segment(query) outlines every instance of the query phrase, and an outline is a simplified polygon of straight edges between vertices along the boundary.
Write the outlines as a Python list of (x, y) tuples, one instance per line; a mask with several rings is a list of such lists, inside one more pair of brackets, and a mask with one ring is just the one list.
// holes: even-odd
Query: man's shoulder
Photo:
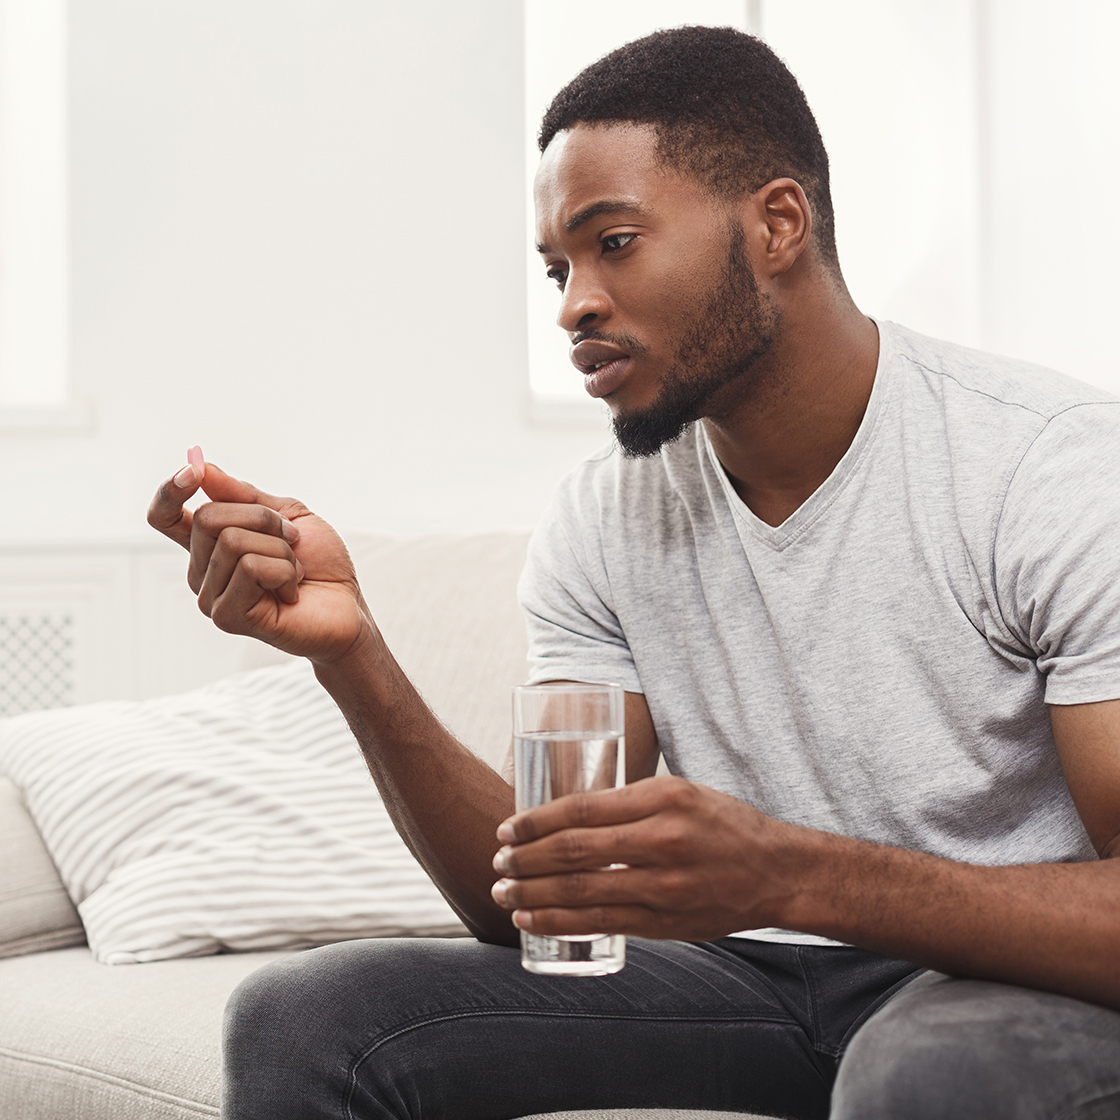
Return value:
[(895, 324), (884, 324), (889, 330), (897, 360), (905, 373), (920, 380), (939, 396), (963, 396), (970, 399), (973, 407), (983, 401), (996, 408), (1033, 414), (1043, 422), (1078, 405), (1120, 403), (1115, 395), (1056, 370), (1034, 363), (934, 338)]

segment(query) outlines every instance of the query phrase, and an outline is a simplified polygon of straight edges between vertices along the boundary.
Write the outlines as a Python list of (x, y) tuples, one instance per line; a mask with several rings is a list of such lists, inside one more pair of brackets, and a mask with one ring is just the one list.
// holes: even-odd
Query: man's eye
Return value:
[(557, 268), (551, 268), (546, 273), (547, 278), (555, 282), (558, 288), (563, 289), (566, 278), (566, 273), (563, 269)]
[(601, 243), (605, 251), (610, 252), (616, 252), (626, 247), (636, 236), (636, 234), (630, 233), (620, 233), (607, 236), (603, 238)]

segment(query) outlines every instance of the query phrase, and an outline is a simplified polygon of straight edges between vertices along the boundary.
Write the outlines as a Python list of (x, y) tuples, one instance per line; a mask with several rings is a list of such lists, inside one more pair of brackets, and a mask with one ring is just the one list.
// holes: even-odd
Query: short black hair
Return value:
[(828, 157), (817, 124), (797, 80), (778, 56), (760, 39), (730, 27), (688, 26), (656, 32), (624, 45), (586, 68), (556, 95), (543, 118), (537, 144), (543, 153), (556, 134), (579, 123), (622, 122), (654, 125), (657, 132), (659, 156), (666, 164), (693, 175), (719, 198), (738, 198), (779, 177), (790, 177), (801, 183), (814, 217), (814, 240), (821, 255), (834, 266), (838, 264), (829, 181)]

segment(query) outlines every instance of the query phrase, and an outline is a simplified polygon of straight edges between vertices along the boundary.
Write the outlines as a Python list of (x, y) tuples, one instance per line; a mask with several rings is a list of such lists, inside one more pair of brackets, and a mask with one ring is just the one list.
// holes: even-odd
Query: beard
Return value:
[(743, 230), (736, 225), (730, 228), (722, 278), (700, 309), (688, 322), (670, 368), (663, 376), (656, 399), (643, 408), (617, 414), (612, 421), (614, 435), (625, 457), (635, 459), (653, 456), (665, 445), (681, 437), (688, 425), (704, 416), (719, 414), (744, 401), (754, 387), (751, 371), (772, 346), (775, 330), (775, 316), (764, 304), (747, 254)]

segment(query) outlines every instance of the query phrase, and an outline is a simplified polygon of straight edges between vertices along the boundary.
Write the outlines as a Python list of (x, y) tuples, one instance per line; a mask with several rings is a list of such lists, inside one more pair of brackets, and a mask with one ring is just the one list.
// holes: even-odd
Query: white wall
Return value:
[(45, 404), (56, 410), (66, 405), (69, 373), (68, 274), (69, 254), (68, 185), (68, 65), (65, 0), (0, 0), (0, 411)]
[[(341, 525), (412, 531), (531, 525), (560, 473), (605, 438), (605, 420), (541, 423), (528, 409), (526, 379), (521, 0), (395, 4), (384, 0), (86, 0), (70, 3), (72, 363), (76, 392), (93, 406), (88, 429), (0, 434), (0, 541), (148, 537), (142, 514), (155, 484), (182, 464), (186, 445), (199, 441), (211, 459), (269, 489), (297, 494)], [(1120, 74), (1107, 55), (1120, 30), (1115, 0), (1068, 0), (1060, 12), (1042, 0), (763, 0), (761, 28), (802, 79), (833, 156), (841, 253), (855, 296), (867, 310), (984, 346), (1038, 359), (1120, 389), (1108, 326), (1119, 297), (1120, 208), (1116, 201)]]
[(986, 201), (985, 226), (993, 276), (988, 314), (992, 326), (985, 341), (991, 348), (1055, 365), (1120, 394), (1120, 366), (1115, 339), (1120, 289), (1120, 72), (1115, 60), (1120, 37), (1120, 5), (1114, 0), (1066, 0), (1059, 6), (1047, 0), (986, 0), (990, 69), (988, 73), (992, 190)]
[(90, 0), (70, 5), (72, 286), (72, 357), (76, 392), (93, 402), (94, 424), (85, 432), (5, 433), (0, 444), (3, 539), (146, 536), (142, 515), (156, 483), (182, 465), (187, 444), (200, 442), (210, 459), (277, 492), (295, 493), (339, 524), (406, 530), (531, 525), (563, 469), (606, 439), (605, 420), (570, 428), (529, 423), (525, 377), (520, 0), (396, 4), (381, 0)]
[(940, 336), (1053, 366), (1120, 394), (1120, 367), (1113, 339), (1120, 280), (1120, 71), (1113, 58), (1120, 35), (1120, 4), (1110, 0), (973, 0), (763, 0), (761, 32), (798, 76), (819, 121), (830, 156), (840, 258), (853, 295), (864, 310)]
[(762, 9), (762, 34), (797, 75), (817, 118), (829, 154), (839, 256), (852, 296), (866, 313), (905, 323), (933, 335), (981, 345), (979, 208), (977, 59), (974, 29), (977, 0), (845, 0), (769, 0)]

